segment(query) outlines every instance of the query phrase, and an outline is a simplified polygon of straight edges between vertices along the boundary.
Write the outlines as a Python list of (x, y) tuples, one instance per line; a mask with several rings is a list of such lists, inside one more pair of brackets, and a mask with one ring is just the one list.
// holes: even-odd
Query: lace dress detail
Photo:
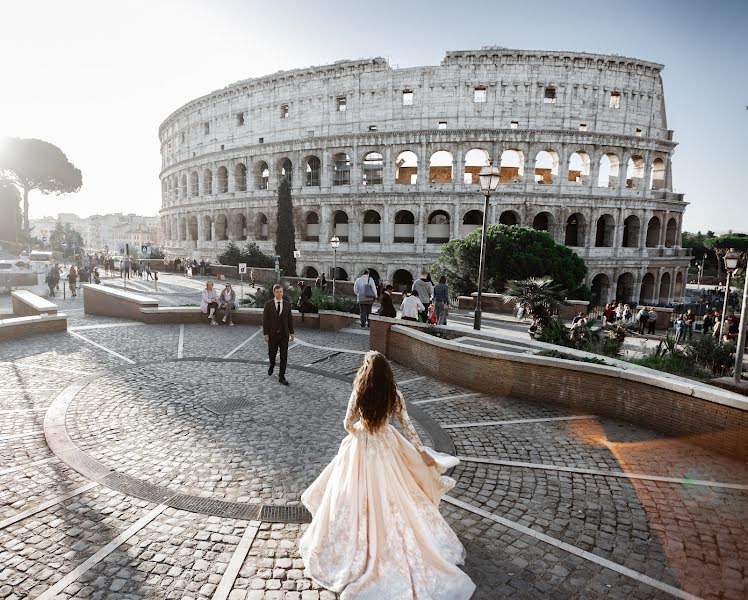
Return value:
[(440, 474), (446, 469), (437, 456), (437, 467), (427, 467), (420, 454), (424, 447), (408, 416), (403, 399), (399, 392), (394, 413), (404, 432), (405, 438), (389, 423), (375, 432), (366, 432), (358, 418), (355, 393), (351, 395), (343, 425), (349, 434), (342, 442), (337, 455), (302, 496), (302, 501), (313, 515), (313, 520), (300, 542), (300, 553), (313, 579), (326, 588), (341, 593), (341, 600), (466, 600), (472, 596), (475, 585), (456, 565), (464, 563), (465, 552), (463, 546), (439, 512), (438, 505), (442, 495), (454, 486), (455, 481)]

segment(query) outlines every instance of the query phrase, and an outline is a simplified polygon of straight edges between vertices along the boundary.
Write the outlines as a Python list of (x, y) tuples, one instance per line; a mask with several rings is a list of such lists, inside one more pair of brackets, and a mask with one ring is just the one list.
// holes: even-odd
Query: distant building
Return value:
[(48, 217), (37, 219), (31, 219), (32, 234), (41, 240), (46, 237), (49, 242), (49, 237), (56, 227), (58, 219), (65, 225), (70, 224), (72, 228), (80, 233), (84, 240), (87, 249), (94, 251), (108, 249), (109, 253), (117, 254), (126, 244), (130, 244), (131, 252), (135, 254), (135, 249), (140, 250), (141, 246), (149, 243), (153, 246), (159, 246), (162, 242), (161, 226), (159, 217), (152, 217), (118, 213), (102, 215), (94, 215), (83, 218), (71, 213), (59, 213), (58, 218)]

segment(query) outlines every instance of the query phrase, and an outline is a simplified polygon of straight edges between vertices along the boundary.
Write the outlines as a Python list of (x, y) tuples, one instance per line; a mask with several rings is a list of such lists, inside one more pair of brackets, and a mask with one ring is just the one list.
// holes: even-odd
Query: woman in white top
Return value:
[[(476, 587), (468, 576), (456, 566), (464, 562), (466, 550), (438, 510), (439, 499), (455, 485), (455, 480), (440, 474), (459, 463), (456, 458), (425, 448), (408, 418), (403, 398), (396, 386), (389, 362), (382, 354), (372, 351), (367, 353), (356, 377), (344, 422), (348, 436), (342, 441), (338, 454), (300, 498), (314, 518), (300, 541), (300, 553), (311, 576), (320, 585), (340, 594), (341, 600), (468, 600)], [(405, 438), (389, 422), (393, 415), (399, 419)]]
[(202, 290), (200, 310), (204, 313), (208, 313), (208, 318), (211, 325), (218, 325), (214, 318), (215, 312), (217, 310), (219, 301), (219, 296), (213, 288), (213, 282), (209, 280), (206, 284), (206, 288)]
[(418, 296), (407, 291), (406, 294), (401, 304), (402, 320), (418, 321), (418, 315), (426, 309)]

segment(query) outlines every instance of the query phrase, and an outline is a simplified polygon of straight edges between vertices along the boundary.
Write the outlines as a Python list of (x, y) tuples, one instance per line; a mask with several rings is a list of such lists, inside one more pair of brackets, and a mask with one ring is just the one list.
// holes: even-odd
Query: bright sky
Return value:
[(685, 219), (686, 230), (748, 230), (748, 203), (745, 190), (748, 87), (746, 64), (748, 57), (748, 1), (716, 0), (712, 2), (629, 0), (617, 3), (509, 2), (495, 0), (478, 5), (439, 0), (358, 2), (287, 0), (281, 3), (232, 0), (131, 0), (124, 2), (77, 0), (0, 0), (0, 62), (0, 136), (38, 137), (58, 145), (83, 173), (84, 188), (76, 195), (31, 197), (31, 217), (73, 212), (84, 215), (106, 212), (134, 212), (155, 216), (160, 206), (158, 126), (171, 112), (189, 100), (241, 79), (342, 59), (386, 56), (395, 67), (439, 64), (446, 50), (472, 49), (487, 45), (532, 49), (558, 49), (620, 54), (665, 64), (664, 79), (669, 124), (679, 143), (674, 159), (674, 185), (690, 203)]

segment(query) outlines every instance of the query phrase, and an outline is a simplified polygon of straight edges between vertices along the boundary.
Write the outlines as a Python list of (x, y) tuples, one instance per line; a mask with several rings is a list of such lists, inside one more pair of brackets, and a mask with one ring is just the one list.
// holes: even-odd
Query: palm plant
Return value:
[(567, 293), (560, 285), (555, 285), (550, 277), (530, 278), (522, 280), (508, 280), (504, 293), (499, 295), (504, 301), (514, 302), (518, 310), (530, 316), (533, 321), (533, 325), (543, 327), (548, 324), (560, 307), (567, 304), (565, 297)]

